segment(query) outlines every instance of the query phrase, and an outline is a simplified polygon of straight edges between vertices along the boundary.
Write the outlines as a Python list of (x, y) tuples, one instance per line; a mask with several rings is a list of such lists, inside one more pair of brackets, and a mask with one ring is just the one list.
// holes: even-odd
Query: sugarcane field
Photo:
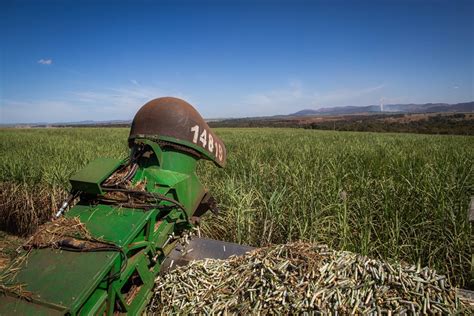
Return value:
[[(219, 240), (256, 247), (243, 255), (224, 259), (204, 258), (178, 268), (178, 260), (198, 250), (185, 246), (190, 243), (180, 235), (173, 236), (179, 250), (170, 273), (154, 277), (153, 297), (146, 310), (148, 314), (216, 314), (220, 313), (239, 314), (312, 313), (417, 313), (452, 313), (465, 307), (455, 288), (471, 287), (471, 231), (467, 215), (472, 187), (473, 140), (469, 137), (396, 134), (367, 134), (289, 129), (217, 129), (216, 133), (226, 145), (228, 157), (225, 169), (218, 169), (210, 163), (200, 163), (196, 173), (218, 202), (219, 212), (204, 214), (199, 224), (199, 237)], [(67, 218), (78, 222), (60, 225), (64, 217), (50, 221), (66, 198), (71, 185), (68, 180), (75, 172), (99, 157), (127, 157), (128, 128), (58, 128), (35, 130), (2, 130), (2, 158), (1, 162), (2, 202), (2, 238), (2, 269), (10, 263), (50, 244), (52, 249), (62, 249), (57, 242), (66, 236), (93, 242), (94, 238), (84, 229), (100, 209), (89, 211), (84, 225), (78, 216)], [(33, 295), (25, 286), (13, 289), (21, 296)], [(5, 290), (19, 285), (8, 282), (9, 274), (2, 281)], [(129, 207), (118, 206), (118, 211), (125, 217)], [(78, 156), (73, 148), (86, 148)], [(196, 230), (192, 229), (190, 239), (197, 236)], [(47, 231), (51, 237), (40, 236)], [(46, 228), (55, 223), (60, 226)]]
[(99, 0), (91, 1), (9, 0), (0, 2), (0, 250), (0, 316), (271, 315), (474, 315), (474, 44), (474, 2), (465, 0), (389, 1), (262, 0), (196, 1)]

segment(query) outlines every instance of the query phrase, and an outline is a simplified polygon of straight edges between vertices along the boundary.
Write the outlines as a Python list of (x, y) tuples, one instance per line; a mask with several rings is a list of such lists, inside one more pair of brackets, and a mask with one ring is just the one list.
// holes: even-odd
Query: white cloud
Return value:
[[(61, 95), (53, 94), (51, 98), (35, 99), (0, 100), (0, 122), (4, 123), (27, 122), (65, 122), (88, 120), (125, 120), (132, 119), (138, 109), (149, 100), (165, 96), (175, 96), (183, 99), (194, 105), (202, 115), (209, 118), (216, 117), (226, 117), (259, 116), (291, 113), (306, 108), (317, 108), (329, 106), (378, 104), (384, 84), (358, 89), (345, 89), (321, 93), (316, 90), (305, 87), (303, 83), (297, 80), (290, 81), (286, 87), (251, 94), (238, 98), (236, 104), (228, 104), (208, 97), (204, 100), (193, 98), (178, 91), (166, 90), (154, 85), (144, 85), (134, 80), (129, 80), (127, 85), (114, 87), (67, 92)], [(389, 99), (385, 98), (386, 105)]]
[(59, 100), (44, 100), (40, 101), (32, 100), (23, 101), (9, 100), (1, 100), (0, 107), (0, 123), (30, 123), (47, 122), (49, 123), (54, 122), (65, 121), (65, 115), (67, 112), (67, 118), (81, 117), (82, 113), (82, 110), (67, 102)]
[(297, 80), (292, 80), (289, 84), (287, 88), (273, 90), (251, 94), (244, 97), (242, 103), (247, 106), (250, 106), (252, 112), (246, 115), (262, 115), (285, 114), (305, 108), (318, 108), (326, 106), (355, 105), (366, 105), (379, 102), (378, 92), (386, 86), (383, 84), (364, 88), (354, 89), (341, 89), (322, 93), (312, 89), (306, 89), (301, 82)]
[[(338, 90), (330, 91), (319, 96), (319, 101), (323, 104), (336, 104), (339, 102), (341, 103), (337, 105), (355, 105), (353, 104), (341, 104), (347, 102), (357, 102), (357, 98), (364, 96), (369, 95), (380, 90), (385, 87), (384, 83), (379, 85), (365, 88), (355, 89), (342, 89)], [(371, 102), (375, 102), (380, 98), (376, 98)]]
[(70, 92), (61, 97), (39, 100), (0, 100), (0, 123), (23, 123), (46, 122), (50, 123), (61, 122), (67, 122), (87, 120), (103, 121), (110, 120), (131, 120), (138, 109), (147, 102), (155, 98), (172, 95), (186, 100), (191, 102), (191, 98), (175, 91), (166, 91), (157, 87), (129, 85), (124, 87), (88, 90), (86, 91)]
[(42, 59), (38, 60), (38, 63), (44, 65), (50, 65), (54, 62), (53, 61), (52, 59)]

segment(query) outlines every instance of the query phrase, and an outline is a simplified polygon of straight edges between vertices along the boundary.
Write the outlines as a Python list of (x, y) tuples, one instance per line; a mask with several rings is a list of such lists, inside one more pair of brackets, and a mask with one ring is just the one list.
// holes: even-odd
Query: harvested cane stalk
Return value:
[(325, 246), (321, 246), (304, 243), (293, 243), (285, 245), (281, 245), (258, 249), (242, 257), (232, 257), (227, 260), (213, 260), (196, 261), (157, 278), (154, 296), (148, 310), (149, 314), (267, 314), (278, 314), (325, 313), (390, 314), (437, 313), (450, 314), (463, 311), (464, 306), (459, 301), (455, 289), (451, 287), (445, 277), (437, 274), (434, 270), (403, 264), (392, 264), (386, 261), (373, 259), (346, 251), (334, 251)]

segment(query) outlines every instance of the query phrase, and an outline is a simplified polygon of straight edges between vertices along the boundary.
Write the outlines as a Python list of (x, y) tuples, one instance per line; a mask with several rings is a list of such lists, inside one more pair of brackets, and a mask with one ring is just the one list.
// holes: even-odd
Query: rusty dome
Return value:
[(129, 137), (129, 143), (133, 144), (134, 139), (141, 138), (149, 139), (155, 141), (161, 141), (187, 147), (193, 151), (197, 151), (205, 158), (212, 161), (220, 167), (224, 167), (226, 162), (226, 150), (223, 142), (213, 133), (208, 125), (194, 107), (182, 99), (171, 97), (162, 97), (150, 101), (141, 107), (133, 119)]

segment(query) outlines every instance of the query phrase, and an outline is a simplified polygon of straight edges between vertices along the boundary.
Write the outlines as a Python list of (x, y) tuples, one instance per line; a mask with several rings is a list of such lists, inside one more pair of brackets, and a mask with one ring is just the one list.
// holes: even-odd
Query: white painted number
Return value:
[(209, 142), (208, 147), (210, 152), (212, 153), (214, 148), (214, 141), (212, 136), (209, 132)]
[(223, 161), (222, 160), (223, 156), (223, 152), (222, 147), (219, 143), (218, 147), (219, 151), (219, 157), (218, 155), (219, 160)]
[(211, 133), (208, 133), (206, 129), (203, 129), (201, 135), (200, 132), (200, 128), (197, 124), (190, 129), (193, 134), (193, 143), (198, 144), (198, 140), (206, 150), (206, 144), (209, 151), (209, 152), (213, 153), (215, 148), (215, 155), (221, 162), (223, 158), (223, 149), (221, 145), (221, 144), (214, 140), (214, 139)]
[(196, 125), (195, 126), (191, 128), (191, 132), (194, 132), (193, 141), (193, 143), (197, 143), (199, 131), (199, 127), (200, 126)]
[(205, 149), (207, 142), (207, 131), (204, 129), (199, 139)]

